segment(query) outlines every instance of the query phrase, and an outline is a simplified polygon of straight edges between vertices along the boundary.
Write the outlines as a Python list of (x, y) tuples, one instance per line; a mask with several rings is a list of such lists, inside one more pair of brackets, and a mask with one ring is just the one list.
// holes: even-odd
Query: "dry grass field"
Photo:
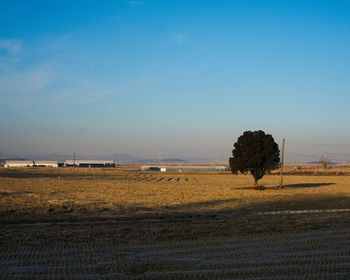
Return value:
[(4, 169), (0, 169), (0, 279), (318, 279), (350, 279), (350, 217), (349, 212), (329, 212), (306, 214), (256, 215), (260, 211), (343, 209), (350, 208), (350, 176), (312, 174), (284, 176), (284, 189), (276, 189), (279, 182), (279, 175), (267, 175), (259, 182), (264, 186), (264, 190), (253, 189), (251, 175), (234, 175), (229, 172), (139, 172), (137, 165), (114, 169)]
[(284, 177), (284, 188), (280, 190), (276, 188), (279, 183), (279, 175), (267, 175), (260, 181), (265, 190), (257, 190), (252, 187), (252, 177), (248, 175), (238, 175), (234, 176), (229, 172), (220, 173), (216, 172), (144, 172), (130, 168), (118, 169), (0, 169), (0, 218), (5, 219), (13, 217), (31, 219), (37, 218), (54, 219), (67, 217), (79, 219), (88, 216), (113, 217), (173, 214), (246, 213), (275, 210), (287, 210), (349, 208), (350, 204), (350, 176), (293, 176), (289, 175)]

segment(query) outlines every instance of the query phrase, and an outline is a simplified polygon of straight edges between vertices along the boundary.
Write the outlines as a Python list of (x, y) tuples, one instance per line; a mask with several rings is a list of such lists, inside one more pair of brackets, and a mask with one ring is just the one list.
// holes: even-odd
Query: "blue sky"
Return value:
[(58, 154), (70, 155), (74, 152), (82, 156), (100, 156), (127, 153), (145, 157), (172, 156), (203, 157), (213, 159), (225, 159), (229, 157), (234, 142), (244, 131), (261, 129), (273, 135), (278, 144), (286, 137), (286, 149), (290, 160), (300, 161), (304, 158), (298, 154), (314, 156), (328, 152), (334, 157), (343, 158), (350, 153), (349, 107), (350, 101), (350, 1), (234, 1), (32, 1), (0, 0), (0, 155), (7, 156)]

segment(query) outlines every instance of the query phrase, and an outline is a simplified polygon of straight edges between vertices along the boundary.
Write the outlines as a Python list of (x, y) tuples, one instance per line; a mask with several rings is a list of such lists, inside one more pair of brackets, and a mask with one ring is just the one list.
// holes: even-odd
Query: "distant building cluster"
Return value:
[(4, 164), (5, 169), (6, 168), (27, 167), (85, 167), (89, 168), (102, 167), (116, 167), (117, 165), (114, 161), (104, 160), (73, 160), (55, 161), (35, 160), (31, 161), (27, 160), (7, 160)]

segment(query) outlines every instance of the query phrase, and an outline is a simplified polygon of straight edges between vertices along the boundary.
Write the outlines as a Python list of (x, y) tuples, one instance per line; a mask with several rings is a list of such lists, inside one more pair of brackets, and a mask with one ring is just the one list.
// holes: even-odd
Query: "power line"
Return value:
[(317, 143), (307, 142), (291, 141), (287, 141), (290, 143), (295, 145), (304, 146), (311, 146), (328, 147), (350, 147), (350, 144), (348, 143), (337, 143), (339, 144), (331, 143)]
[(324, 153), (316, 154), (306, 154), (288, 153), (287, 151), (286, 155), (290, 158), (291, 157), (303, 159), (320, 159), (320, 158), (325, 156), (331, 159), (336, 160), (348, 160), (350, 159), (350, 155), (348, 154), (343, 154), (345, 155), (339, 154)]
[(317, 157), (326, 156), (345, 157), (350, 157), (350, 154), (342, 154), (330, 153), (326, 152), (314, 154), (306, 154), (290, 153), (286, 152), (286, 154), (291, 156), (308, 157)]

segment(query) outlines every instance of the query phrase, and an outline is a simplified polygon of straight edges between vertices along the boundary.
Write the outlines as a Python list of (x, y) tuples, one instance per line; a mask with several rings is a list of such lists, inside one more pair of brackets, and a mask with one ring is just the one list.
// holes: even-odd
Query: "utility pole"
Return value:
[(283, 181), (283, 174), (284, 158), (284, 153), (285, 139), (283, 139), (282, 144), (282, 150), (281, 165), (281, 173), (280, 184), (279, 188), (282, 189)]
[(115, 167), (118, 167), (117, 157), (118, 155), (116, 152), (114, 155), (114, 161)]

